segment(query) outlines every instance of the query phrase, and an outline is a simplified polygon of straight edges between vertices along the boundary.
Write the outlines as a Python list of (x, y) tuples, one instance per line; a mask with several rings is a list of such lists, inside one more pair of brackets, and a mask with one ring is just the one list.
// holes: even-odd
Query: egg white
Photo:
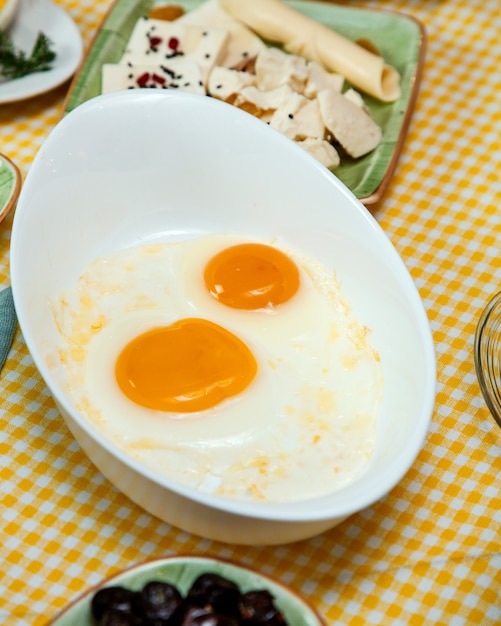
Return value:
[[(68, 375), (68, 389), (80, 411), (104, 434), (149, 467), (189, 485), (231, 497), (279, 501), (309, 498), (328, 493), (349, 482), (363, 470), (374, 448), (377, 416), (382, 396), (382, 377), (379, 359), (367, 340), (367, 330), (357, 324), (331, 273), (316, 261), (285, 249), (300, 268), (301, 286), (293, 298), (271, 310), (249, 311), (233, 309), (216, 301), (208, 292), (203, 281), (203, 269), (210, 258), (224, 248), (247, 239), (228, 235), (212, 235), (174, 244), (154, 244), (123, 250), (94, 261), (81, 277), (77, 289), (62, 294), (53, 303), (54, 314), (64, 342), (60, 355)], [(126, 344), (141, 333), (185, 317), (200, 317), (214, 322), (236, 334), (250, 348), (258, 362), (258, 374), (245, 391), (208, 410), (192, 414), (175, 414), (146, 409), (127, 399), (119, 388), (114, 375), (116, 358)]]

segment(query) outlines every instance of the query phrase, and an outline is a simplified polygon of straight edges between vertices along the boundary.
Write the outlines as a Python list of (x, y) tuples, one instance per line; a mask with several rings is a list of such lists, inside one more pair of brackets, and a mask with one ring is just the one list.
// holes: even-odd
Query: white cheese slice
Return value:
[(172, 22), (144, 17), (137, 22), (130, 37), (125, 51), (120, 62), (122, 64), (132, 63), (136, 65), (159, 65), (174, 58), (183, 57), (189, 57), (199, 64), (204, 83), (206, 83), (211, 70), (218, 64), (223, 53), (228, 37), (228, 31), (199, 26), (184, 25), (176, 20)]
[(202, 79), (206, 85), (213, 68), (219, 65), (228, 39), (228, 32), (222, 29), (207, 29), (202, 29), (202, 34), (198, 44), (193, 49), (186, 52), (186, 55), (198, 62), (202, 75)]
[(300, 94), (294, 92), (289, 99), (276, 110), (270, 120), (270, 126), (281, 132), (293, 140), (301, 140), (309, 137), (318, 138), (324, 138), (325, 126), (322, 118), (317, 100), (311, 100)]
[(324, 139), (316, 138), (307, 138), (296, 143), (303, 148), (319, 161), (326, 167), (330, 169), (334, 169), (340, 165), (340, 157), (334, 146)]
[(357, 158), (372, 151), (380, 142), (382, 138), (382, 132), (380, 128), (364, 110), (343, 95), (333, 90), (324, 90), (318, 93), (317, 99), (325, 126), (328, 130), (350, 156)]
[(263, 91), (267, 91), (288, 83), (292, 89), (298, 93), (302, 93), (308, 77), (308, 70), (307, 63), (305, 59), (296, 55), (287, 54), (277, 48), (268, 48), (260, 52), (257, 57), (255, 65), (256, 81), (257, 87)]
[(199, 26), (222, 29), (228, 31), (228, 40), (219, 62), (222, 66), (231, 68), (236, 66), (241, 62), (255, 56), (266, 47), (262, 40), (241, 22), (237, 20), (221, 8), (219, 0), (207, 0), (198, 7), (186, 13), (175, 21), (180, 24)]
[(242, 89), (255, 83), (255, 76), (247, 72), (240, 71), (220, 66), (214, 68), (210, 74), (208, 82), (208, 93), (212, 96), (221, 100), (233, 102)]
[(196, 62), (180, 57), (167, 60), (159, 66), (143, 65), (102, 64), (102, 93), (108, 93), (120, 90), (138, 88), (176, 89), (202, 95), (206, 95), (199, 66)]

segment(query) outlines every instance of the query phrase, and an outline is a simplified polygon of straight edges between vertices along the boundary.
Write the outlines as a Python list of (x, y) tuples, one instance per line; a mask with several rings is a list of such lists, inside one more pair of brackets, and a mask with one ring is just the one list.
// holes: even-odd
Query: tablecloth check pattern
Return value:
[[(0, 623), (9, 626), (40, 625), (77, 594), (126, 565), (159, 555), (194, 552), (233, 558), (279, 578), (306, 595), (332, 625), (393, 624), (493, 625), (501, 623), (501, 433), (482, 400), (471, 355), (475, 328), (482, 307), (501, 286), (501, 12), (498, 0), (431, 0), (423, 1), (369, 0), (358, 5), (410, 13), (425, 23), (428, 39), (423, 81), (410, 130), (391, 188), (374, 214), (407, 264), (425, 303), (434, 337), (438, 363), (437, 401), (429, 436), (417, 460), (403, 480), (386, 498), (323, 535), (293, 545), (268, 548), (228, 546), (192, 536), (151, 517), (120, 493), (91, 465), (68, 431), (35, 368), (19, 330), (0, 380)], [(40, 145), (60, 116), (67, 85), (24, 103), (0, 106), (1, 150), (26, 172)], [(58, 0), (78, 24), (87, 47), (110, 4), (110, 0)], [(8, 254), (12, 215), (0, 227), (0, 286), (9, 285)]]

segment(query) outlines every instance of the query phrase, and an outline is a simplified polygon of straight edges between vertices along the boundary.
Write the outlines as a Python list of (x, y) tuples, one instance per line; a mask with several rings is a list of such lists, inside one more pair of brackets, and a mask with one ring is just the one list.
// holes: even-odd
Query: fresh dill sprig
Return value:
[(52, 43), (44, 33), (40, 32), (38, 35), (30, 55), (28, 57), (25, 52), (20, 50), (16, 50), (9, 33), (0, 31), (0, 75), (8, 79), (14, 79), (22, 77), (33, 72), (46, 71), (50, 69), (52, 61), (56, 58), (56, 54), (51, 48)]

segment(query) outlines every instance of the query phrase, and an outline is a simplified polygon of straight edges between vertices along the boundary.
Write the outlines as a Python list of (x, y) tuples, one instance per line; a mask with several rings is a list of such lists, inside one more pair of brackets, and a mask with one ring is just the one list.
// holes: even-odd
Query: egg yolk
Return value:
[(131, 341), (122, 351), (117, 359), (115, 371), (118, 384), (125, 395), (135, 403), (155, 410), (188, 413), (208, 409), (244, 390), (254, 378), (257, 371), (257, 362), (251, 351), (240, 339), (224, 328), (207, 320), (187, 317), (168, 326), (150, 330)]
[(204, 280), (207, 288), (211, 295), (223, 304), (233, 308), (248, 310), (253, 310), (276, 306), (290, 299), (296, 292), (299, 286), (299, 271), (293, 260), (279, 250), (269, 245), (252, 243), (247, 243), (229, 247), (214, 256), (207, 265), (204, 272)]

